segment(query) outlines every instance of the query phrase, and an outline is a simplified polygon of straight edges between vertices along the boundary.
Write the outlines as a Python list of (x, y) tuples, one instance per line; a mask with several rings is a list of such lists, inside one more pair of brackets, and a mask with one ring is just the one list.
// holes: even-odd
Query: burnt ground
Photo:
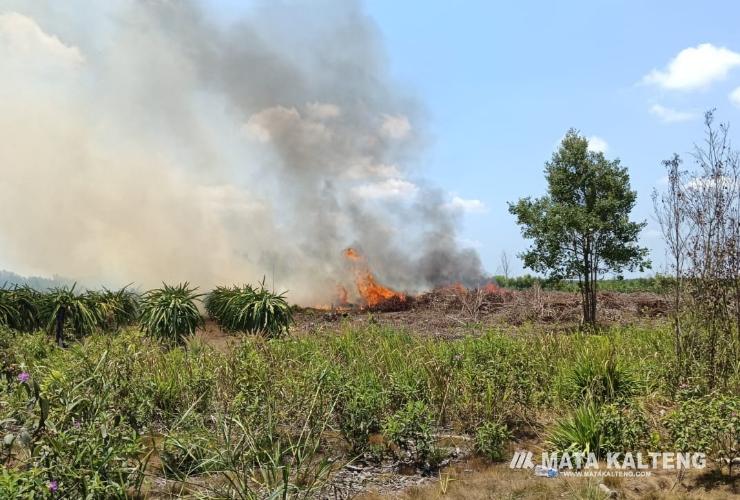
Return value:
[[(337, 330), (342, 326), (362, 326), (370, 323), (404, 329), (410, 332), (427, 336), (454, 338), (469, 334), (472, 327), (481, 327), (515, 325), (534, 323), (547, 325), (550, 329), (567, 331), (577, 327), (581, 321), (580, 296), (576, 293), (553, 291), (545, 291), (535, 288), (523, 291), (497, 290), (467, 290), (456, 287), (448, 287), (434, 290), (405, 300), (394, 298), (373, 308), (351, 307), (328, 310), (308, 308), (297, 308), (295, 316), (296, 322), (293, 331), (299, 334), (307, 334), (312, 332)], [(652, 293), (631, 293), (603, 292), (598, 295), (598, 320), (601, 325), (625, 324), (664, 317), (669, 309), (669, 302), (664, 296)]]

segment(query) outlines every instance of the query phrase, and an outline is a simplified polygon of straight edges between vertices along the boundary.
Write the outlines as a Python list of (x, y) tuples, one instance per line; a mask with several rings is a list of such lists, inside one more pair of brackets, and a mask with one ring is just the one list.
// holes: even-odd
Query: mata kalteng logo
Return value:
[(547, 475), (552, 475), (552, 471), (577, 470), (598, 470), (603, 468), (621, 470), (666, 470), (689, 469), (703, 469), (706, 465), (706, 455), (702, 453), (670, 452), (650, 452), (646, 453), (638, 452), (613, 452), (607, 453), (603, 462), (599, 462), (595, 453), (569, 452), (560, 453), (556, 452), (542, 452), (540, 464), (535, 465), (534, 460), (534, 455), (531, 451), (519, 450), (514, 453), (509, 468), (516, 469), (536, 469), (551, 472)]

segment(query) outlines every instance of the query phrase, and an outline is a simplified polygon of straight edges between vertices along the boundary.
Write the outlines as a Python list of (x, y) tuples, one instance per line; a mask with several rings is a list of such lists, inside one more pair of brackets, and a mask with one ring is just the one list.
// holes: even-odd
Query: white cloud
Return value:
[(695, 113), (677, 110), (657, 104), (655, 104), (649, 108), (649, 112), (657, 117), (665, 123), (673, 123), (689, 121), (696, 117)]
[(465, 199), (458, 196), (453, 196), (452, 200), (446, 205), (448, 209), (470, 213), (484, 213), (487, 209), (484, 203), (477, 199)]
[(367, 199), (405, 198), (410, 198), (416, 194), (418, 190), (418, 186), (411, 182), (401, 179), (389, 179), (379, 182), (366, 184), (353, 188), (353, 192), (359, 197)]
[(4, 14), (0, 14), (0, 58), (5, 59), (9, 58), (18, 63), (23, 63), (33, 67), (47, 67), (57, 65), (76, 66), (84, 62), (84, 58), (77, 47), (65, 45), (58, 37), (45, 33), (34, 19), (14, 12)]
[(484, 246), (480, 240), (472, 239), (461, 237), (456, 238), (456, 240), (461, 247), (468, 248), (472, 248), (477, 250), (481, 250)]
[(724, 47), (716, 47), (709, 43), (704, 43), (694, 47), (686, 48), (677, 54), (668, 64), (665, 70), (653, 70), (643, 78), (643, 83), (654, 84), (666, 89), (675, 90), (691, 90), (705, 87), (715, 81), (724, 79), (732, 68), (740, 65), (740, 54)]
[(736, 87), (729, 95), (729, 98), (732, 104), (733, 104), (738, 107), (740, 107), (740, 87)]
[(410, 133), (411, 129), (410, 123), (407, 117), (403, 115), (387, 115), (383, 115), (383, 121), (379, 132), (384, 136), (393, 139), (403, 139)]
[(592, 136), (588, 138), (588, 149), (593, 152), (597, 152), (606, 153), (609, 147), (607, 142), (602, 138), (598, 136)]
[(690, 180), (686, 185), (688, 189), (697, 191), (706, 190), (724, 189), (736, 192), (740, 186), (738, 185), (738, 181), (729, 176), (724, 176), (717, 178), (703, 176), (705, 177), (698, 177)]

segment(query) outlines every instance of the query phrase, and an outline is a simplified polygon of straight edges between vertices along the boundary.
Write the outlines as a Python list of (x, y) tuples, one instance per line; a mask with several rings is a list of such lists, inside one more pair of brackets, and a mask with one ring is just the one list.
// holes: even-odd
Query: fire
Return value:
[[(363, 301), (370, 307), (378, 305), (382, 302), (393, 298), (397, 298), (403, 301), (407, 300), (405, 294), (393, 290), (378, 283), (375, 278), (363, 256), (355, 249), (348, 248), (343, 252), (345, 257), (353, 264), (353, 268), (357, 290)], [(345, 300), (346, 298), (346, 289), (345, 291)]]
[(341, 306), (349, 304), (348, 299), (348, 292), (345, 287), (341, 285), (337, 285), (337, 300), (339, 305)]

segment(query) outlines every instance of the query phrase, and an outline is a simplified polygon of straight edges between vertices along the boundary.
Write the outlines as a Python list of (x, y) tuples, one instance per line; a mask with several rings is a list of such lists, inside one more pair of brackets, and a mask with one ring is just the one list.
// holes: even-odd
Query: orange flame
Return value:
[(376, 280), (363, 256), (355, 249), (351, 248), (347, 248), (343, 253), (348, 260), (353, 263), (353, 269), (355, 276), (355, 282), (359, 295), (368, 306), (376, 306), (382, 302), (396, 297), (402, 300), (406, 300), (406, 295), (379, 284)]

